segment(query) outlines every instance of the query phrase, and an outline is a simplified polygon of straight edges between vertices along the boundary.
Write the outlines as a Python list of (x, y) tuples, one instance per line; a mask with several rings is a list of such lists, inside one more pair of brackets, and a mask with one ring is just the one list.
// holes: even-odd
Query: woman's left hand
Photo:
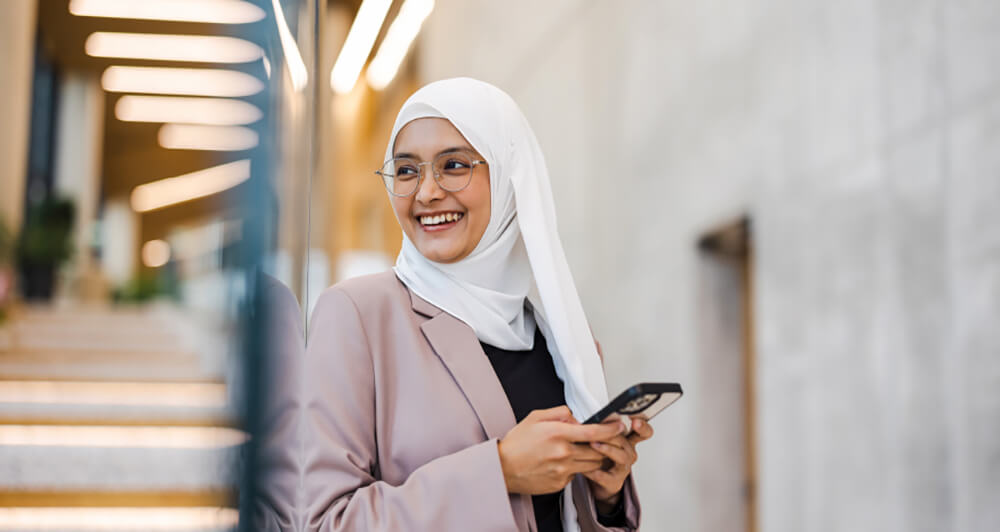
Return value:
[(632, 425), (632, 433), (626, 436), (620, 434), (609, 440), (591, 443), (592, 447), (604, 455), (612, 461), (612, 467), (606, 470), (600, 469), (588, 472), (582, 473), (590, 482), (592, 492), (598, 502), (613, 508), (620, 498), (623, 485), (637, 459), (636, 444), (652, 437), (654, 429), (644, 420), (636, 418), (631, 421)]

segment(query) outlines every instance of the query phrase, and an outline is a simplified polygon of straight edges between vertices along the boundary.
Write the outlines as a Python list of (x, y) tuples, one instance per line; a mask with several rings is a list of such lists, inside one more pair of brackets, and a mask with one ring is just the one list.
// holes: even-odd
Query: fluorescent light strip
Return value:
[(192, 97), (124, 95), (115, 104), (115, 115), (119, 120), (133, 122), (174, 122), (211, 125), (242, 125), (255, 122), (262, 117), (262, 113), (255, 105), (239, 100)]
[(344, 44), (333, 67), (330, 80), (332, 89), (339, 93), (348, 93), (352, 90), (369, 55), (380, 30), (392, 1), (388, 0), (364, 0), (358, 11)]
[(387, 86), (395, 76), (412, 43), (418, 34), (423, 22), (434, 9), (434, 0), (406, 0), (389, 29), (367, 71), (366, 77), (370, 86), (376, 90), (380, 90)]
[(249, 179), (250, 175), (250, 159), (245, 159), (178, 176), (167, 178), (144, 184), (133, 189), (130, 199), (132, 208), (137, 212), (145, 212), (204, 197), (227, 190)]
[(248, 2), (231, 0), (72, 0), (69, 4), (69, 12), (76, 16), (154, 20), (230, 24), (242, 24), (262, 20), (266, 15), (262, 9)]
[(238, 523), (238, 510), (230, 508), (196, 507), (0, 507), (0, 531), (62, 531), (69, 530), (92, 531), (132, 531), (137, 530), (160, 531), (197, 531), (233, 529)]
[(308, 72), (296, 42), (292, 36), (288, 26), (279, 0), (272, 0), (279, 37), (285, 57), (285, 62), (288, 68), (293, 88), (298, 91), (304, 88), (308, 82)]
[(132, 66), (110, 66), (103, 73), (101, 83), (104, 90), (111, 92), (119, 92), (226, 97), (241, 97), (256, 94), (264, 89), (264, 84), (254, 76), (241, 72), (222, 69), (204, 69)]
[(219, 427), (141, 426), (51, 425), (0, 425), (0, 446), (39, 446), (72, 447), (127, 448), (215, 449), (236, 446), (246, 442), (250, 436), (238, 429)]
[(263, 56), (263, 50), (257, 45), (245, 40), (232, 37), (218, 36), (105, 32), (93, 32), (85, 41), (85, 51), (89, 56), (100, 57), (216, 63), (243, 63), (258, 60)]
[(158, 132), (158, 142), (161, 147), (169, 149), (180, 149), (222, 151), (241, 151), (256, 147), (259, 142), (259, 135), (253, 130), (245, 127), (180, 124), (164, 124)]
[(55, 381), (29, 380), (27, 381), (0, 381), (0, 402), (8, 403), (109, 405), (187, 407), (221, 408), (226, 406), (227, 398), (226, 386), (222, 383), (143, 382)]

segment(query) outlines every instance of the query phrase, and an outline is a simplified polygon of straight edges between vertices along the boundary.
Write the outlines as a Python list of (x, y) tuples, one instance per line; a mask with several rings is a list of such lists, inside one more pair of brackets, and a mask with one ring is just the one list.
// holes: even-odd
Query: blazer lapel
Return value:
[(503, 389), (473, 330), (466, 324), (411, 292), (414, 311), (432, 317), (421, 325), (422, 332), (457, 383), (479, 419), (488, 438), (500, 438), (516, 424), (514, 415)]

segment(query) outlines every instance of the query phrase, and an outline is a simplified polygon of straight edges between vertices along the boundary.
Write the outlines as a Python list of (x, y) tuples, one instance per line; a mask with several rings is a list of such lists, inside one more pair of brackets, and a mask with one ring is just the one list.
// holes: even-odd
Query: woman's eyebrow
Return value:
[[(471, 151), (469, 147), (457, 146), (445, 149), (437, 153), (436, 156), (444, 154), (451, 153), (466, 151)], [(401, 153), (396, 153), (394, 157), (415, 159), (416, 161), (421, 159), (415, 154), (404, 152)]]

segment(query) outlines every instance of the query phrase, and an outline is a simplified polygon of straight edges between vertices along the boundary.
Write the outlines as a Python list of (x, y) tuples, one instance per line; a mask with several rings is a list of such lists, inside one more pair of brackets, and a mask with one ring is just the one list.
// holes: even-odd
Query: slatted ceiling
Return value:
[[(263, 81), (267, 79), (261, 61), (224, 65), (196, 62), (158, 61), (117, 58), (99, 58), (88, 56), (84, 50), (84, 41), (94, 31), (231, 36), (243, 37), (249, 32), (263, 33), (269, 29), (259, 25), (274, 23), (270, 19), (238, 25), (156, 21), (74, 16), (68, 10), (69, 0), (39, 0), (39, 33), (43, 47), (63, 70), (90, 71), (96, 78), (109, 66), (162, 66), (194, 68), (223, 68), (249, 74)], [(114, 118), (114, 105), (123, 94), (107, 93), (105, 97), (103, 152), (101, 160), (102, 195), (107, 198), (127, 198), (135, 186), (160, 179), (188, 173), (246, 157), (246, 152), (216, 152), (196, 150), (173, 150), (160, 147), (157, 136), (161, 123), (126, 123)], [(172, 226), (200, 221), (224, 213), (243, 192), (243, 187), (239, 186), (221, 193), (197, 199), (141, 216), (142, 241), (163, 237)]]

